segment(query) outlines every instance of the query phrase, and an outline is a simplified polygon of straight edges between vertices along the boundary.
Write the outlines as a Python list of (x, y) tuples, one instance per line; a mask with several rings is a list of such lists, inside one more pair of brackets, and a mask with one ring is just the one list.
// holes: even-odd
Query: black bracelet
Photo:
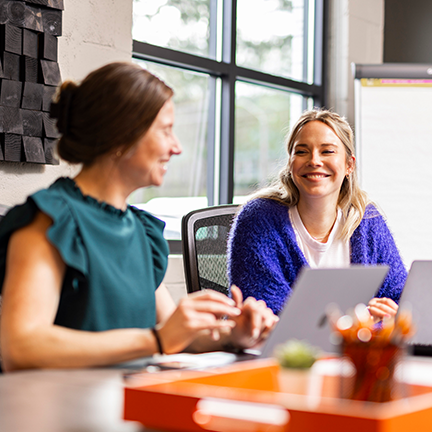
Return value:
[(161, 341), (158, 333), (155, 327), (154, 327), (150, 329), (152, 332), (155, 338), (158, 348), (160, 354), (164, 354), (164, 353)]

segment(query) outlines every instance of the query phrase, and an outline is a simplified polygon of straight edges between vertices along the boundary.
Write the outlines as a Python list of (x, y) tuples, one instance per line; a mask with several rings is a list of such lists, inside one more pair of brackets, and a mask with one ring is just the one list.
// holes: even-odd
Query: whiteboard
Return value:
[(362, 65), (356, 65), (357, 71), (355, 76), (356, 134), (356, 155), (358, 163), (358, 172), (361, 186), (381, 209), (393, 234), (406, 266), (410, 267), (413, 260), (425, 259), (432, 260), (432, 76), (432, 65), (413, 65), (411, 74), (406, 65)]

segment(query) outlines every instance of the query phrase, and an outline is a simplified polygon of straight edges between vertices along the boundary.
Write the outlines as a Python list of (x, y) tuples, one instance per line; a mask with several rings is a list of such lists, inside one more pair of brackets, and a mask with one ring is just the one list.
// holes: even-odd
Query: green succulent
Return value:
[(320, 353), (319, 349), (309, 344), (308, 342), (295, 339), (291, 339), (285, 343), (278, 345), (275, 349), (274, 354), (281, 366), (285, 368), (306, 369), (311, 367), (317, 359)]

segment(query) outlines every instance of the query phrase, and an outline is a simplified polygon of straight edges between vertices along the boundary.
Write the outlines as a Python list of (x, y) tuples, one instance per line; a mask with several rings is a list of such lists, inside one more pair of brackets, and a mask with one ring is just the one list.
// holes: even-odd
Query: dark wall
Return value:
[(53, 152), (58, 133), (55, 126), (55, 121), (49, 114), (52, 97), (61, 79), (59, 66), (57, 62), (57, 37), (62, 35), (62, 11), (64, 7), (63, 0), (32, 0), (18, 1), (0, 0), (0, 161), (11, 162), (22, 162), (46, 164), (59, 164)]
[(432, 63), (432, 0), (385, 0), (384, 54), (384, 62)]

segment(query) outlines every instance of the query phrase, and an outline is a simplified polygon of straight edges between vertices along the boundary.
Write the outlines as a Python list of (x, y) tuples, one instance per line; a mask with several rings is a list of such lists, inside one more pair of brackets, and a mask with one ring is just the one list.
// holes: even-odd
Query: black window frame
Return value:
[[(223, 0), (223, 15), (222, 36), (223, 44), (221, 61), (213, 60), (216, 56), (216, 38), (217, 0), (211, 0), (210, 23), (209, 57), (204, 57), (153, 45), (139, 41), (133, 40), (133, 57), (137, 59), (151, 61), (162, 65), (171, 66), (195, 72), (200, 72), (208, 74), (210, 78), (210, 118), (215, 118), (216, 78), (220, 78), (222, 83), (220, 129), (220, 148), (219, 197), (214, 197), (214, 166), (215, 154), (214, 150), (215, 122), (210, 121), (208, 127), (207, 196), (209, 205), (220, 204), (229, 204), (233, 203), (234, 185), (234, 159), (235, 145), (234, 141), (235, 113), (235, 83), (239, 81), (292, 92), (308, 97), (313, 98), (314, 106), (325, 106), (326, 84), (326, 50), (328, 11), (328, 0), (315, 0), (314, 63), (313, 84), (307, 83), (307, 59), (308, 11), (305, 6), (304, 68), (303, 81), (298, 81), (239, 66), (235, 64), (236, 52), (236, 20), (237, 0)], [(306, 98), (304, 108), (306, 110)], [(306, 7), (309, 2), (305, 1)]]

